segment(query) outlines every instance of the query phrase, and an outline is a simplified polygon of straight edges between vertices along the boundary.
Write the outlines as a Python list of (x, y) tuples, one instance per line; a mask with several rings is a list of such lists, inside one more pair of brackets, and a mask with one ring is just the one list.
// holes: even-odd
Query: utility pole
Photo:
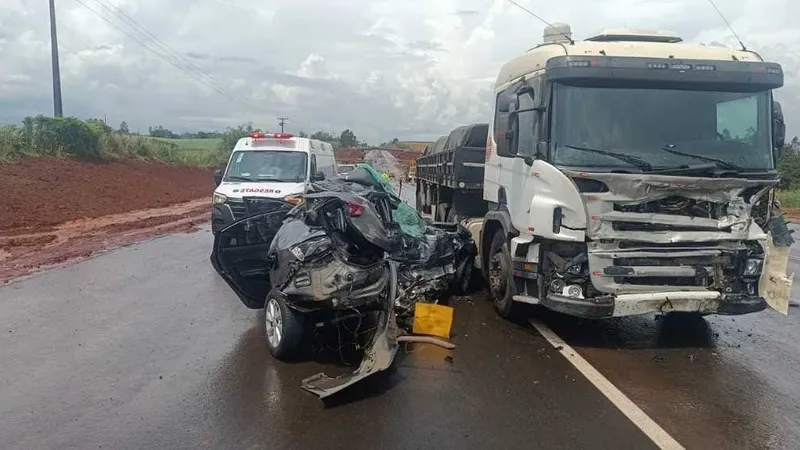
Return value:
[(283, 134), (286, 121), (288, 121), (288, 117), (278, 117), (278, 122), (281, 128), (281, 134), (282, 132)]
[(54, 117), (62, 117), (63, 113), (61, 87), (59, 62), (57, 36), (55, 8), (55, 0), (49, 0), (50, 14), (50, 25), (51, 43), (52, 65), (53, 88), (54, 106)]

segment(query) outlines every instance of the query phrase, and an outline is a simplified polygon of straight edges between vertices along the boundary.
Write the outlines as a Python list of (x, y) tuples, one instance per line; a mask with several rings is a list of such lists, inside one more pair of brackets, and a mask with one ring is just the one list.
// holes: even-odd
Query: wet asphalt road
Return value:
[(497, 320), (485, 301), (465, 301), (458, 307), (454, 341), (459, 345), (452, 363), (445, 362), (446, 352), (437, 348), (418, 348), (403, 358), (396, 373), (361, 387), (326, 409), (318, 399), (300, 390), (300, 380), (326, 367), (313, 361), (291, 364), (277, 362), (269, 356), (263, 335), (262, 314), (246, 309), (210, 267), (208, 260), (210, 232), (165, 237), (1, 288), (0, 321), (3, 327), (0, 343), (0, 434), (3, 448), (26, 449), (151, 448), (419, 448), (525, 448), (534, 440), (544, 448), (651, 448), (648, 440), (532, 330)]
[[(329, 355), (295, 363), (275, 362), (268, 353), (263, 334), (262, 313), (246, 309), (208, 264), (211, 236), (207, 230), (192, 234), (170, 236), (111, 252), (63, 269), (55, 270), (0, 288), (0, 449), (177, 448), (613, 448), (652, 449), (651, 442), (529, 326), (497, 320), (488, 302), (478, 296), (457, 301), (453, 361), (445, 361), (448, 351), (420, 346), (402, 357), (397, 372), (354, 388), (328, 407), (298, 387), (303, 378), (323, 370), (337, 370)], [(793, 308), (788, 318), (769, 312), (736, 318), (715, 317), (691, 321), (669, 317), (656, 322), (651, 316), (593, 324), (533, 311), (686, 448), (800, 448), (800, 310)]]

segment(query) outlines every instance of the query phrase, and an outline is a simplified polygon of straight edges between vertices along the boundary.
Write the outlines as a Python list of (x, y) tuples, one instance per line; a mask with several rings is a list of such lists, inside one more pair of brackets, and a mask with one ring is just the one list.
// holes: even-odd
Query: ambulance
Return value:
[(337, 173), (333, 147), (330, 143), (308, 138), (297, 137), (289, 133), (267, 133), (258, 131), (240, 139), (232, 150), (230, 158), (224, 171), (220, 170), (215, 172), (216, 187), (212, 196), (212, 232), (216, 234), (220, 229), (249, 214), (246, 198), (263, 198), (284, 199), (295, 194), (305, 193), (312, 183), (334, 177)]

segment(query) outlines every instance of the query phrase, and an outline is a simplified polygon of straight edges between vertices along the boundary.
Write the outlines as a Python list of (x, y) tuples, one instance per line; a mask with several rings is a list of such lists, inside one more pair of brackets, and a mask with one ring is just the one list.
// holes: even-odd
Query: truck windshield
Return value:
[[(551, 160), (555, 165), (590, 167), (638, 167), (644, 170), (666, 169), (692, 165), (705, 161), (715, 161), (718, 165), (729, 169), (733, 167), (746, 171), (762, 171), (774, 169), (770, 131), (771, 101), (769, 92), (749, 93), (655, 89), (588, 87), (556, 85), (554, 101), (553, 155)], [(624, 161), (619, 154), (628, 155), (646, 163), (647, 168)], [(602, 151), (584, 151), (584, 149), (594, 149)]]
[(258, 182), (262, 181), (281, 182), (300, 182), (306, 180), (307, 174), (307, 154), (303, 152), (291, 151), (274, 151), (265, 150), (261, 151), (234, 151), (224, 181), (249, 181)]

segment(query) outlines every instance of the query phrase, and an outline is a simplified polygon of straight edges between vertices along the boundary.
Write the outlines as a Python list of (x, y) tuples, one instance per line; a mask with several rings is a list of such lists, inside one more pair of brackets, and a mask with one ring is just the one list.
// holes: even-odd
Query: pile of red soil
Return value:
[(39, 157), (22, 159), (8, 164), (0, 165), (0, 192), (3, 196), (3, 207), (0, 211), (0, 230), (50, 226), (78, 219), (91, 218), (182, 203), (204, 197), (210, 197), (214, 189), (213, 168), (204, 168), (132, 161), (116, 162), (94, 162), (68, 158), (52, 158)]

